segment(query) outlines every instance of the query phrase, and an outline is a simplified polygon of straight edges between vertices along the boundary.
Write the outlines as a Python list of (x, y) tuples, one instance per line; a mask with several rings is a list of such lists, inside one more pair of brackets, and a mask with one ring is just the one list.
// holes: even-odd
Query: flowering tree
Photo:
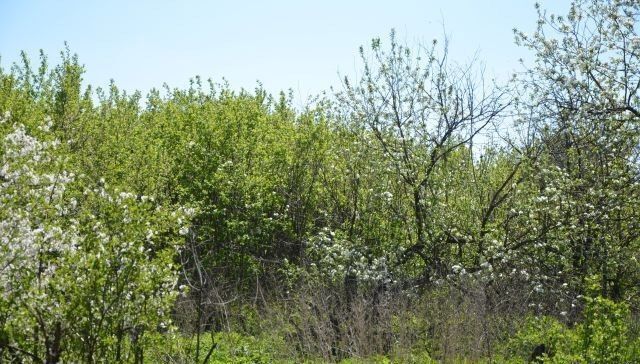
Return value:
[(2, 241), (0, 256), (0, 359), (54, 363), (65, 361), (93, 362), (98, 359), (142, 362), (144, 349), (149, 343), (145, 333), (169, 326), (169, 311), (177, 293), (176, 284), (177, 274), (174, 259), (180, 246), (178, 237), (183, 228), (187, 212), (182, 209), (174, 211), (154, 204), (151, 198), (110, 189), (103, 180), (94, 185), (66, 169), (67, 161), (61, 148), (49, 131), (50, 123), (43, 123), (40, 129), (30, 132), (23, 125), (11, 123), (10, 115), (4, 115), (2, 128), (9, 131), (1, 143), (2, 157), (0, 172), (0, 234)]
[(486, 87), (480, 73), (475, 71), (473, 66), (458, 67), (448, 62), (446, 42), (441, 55), (435, 41), (432, 47), (422, 48), (415, 54), (408, 48), (397, 43), (393, 31), (389, 50), (384, 50), (379, 39), (373, 39), (370, 55), (361, 50), (364, 67), (362, 78), (355, 85), (346, 78), (343, 91), (338, 97), (353, 123), (375, 137), (369, 139), (373, 146), (379, 149), (394, 179), (398, 180), (404, 195), (411, 207), (410, 223), (407, 227), (412, 235), (403, 248), (404, 252), (399, 259), (399, 265), (417, 256), (422, 262), (422, 277), (428, 280), (446, 275), (449, 269), (446, 259), (452, 243), (432, 224), (438, 217), (436, 207), (444, 198), (444, 189), (438, 178), (438, 171), (455, 152), (471, 145), (475, 137), (488, 126), (499, 120), (508, 103), (504, 90)]
[(637, 205), (640, 197), (638, 174), (640, 64), (640, 39), (637, 26), (640, 4), (634, 1), (577, 0), (573, 2), (567, 16), (548, 15), (538, 7), (538, 27), (531, 36), (516, 30), (516, 40), (536, 54), (535, 63), (520, 80), (528, 90), (521, 99), (528, 108), (528, 120), (542, 148), (541, 158), (532, 163), (531, 187), (535, 192), (522, 225), (528, 236), (517, 243), (530, 261), (528, 265), (538, 271), (538, 277), (549, 282), (554, 281), (580, 293), (584, 292), (584, 280), (593, 273), (601, 278), (602, 295), (618, 300), (633, 296), (639, 272), (637, 256), (639, 242)]

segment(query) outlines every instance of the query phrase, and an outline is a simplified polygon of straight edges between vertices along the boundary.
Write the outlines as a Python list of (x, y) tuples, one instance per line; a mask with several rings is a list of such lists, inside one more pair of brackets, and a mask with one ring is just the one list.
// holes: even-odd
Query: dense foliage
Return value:
[(504, 86), (487, 82), (478, 64), (462, 65), (449, 61), (446, 42), (413, 48), (399, 43), (392, 32), (388, 42), (374, 38), (369, 49), (361, 48), (362, 76), (343, 80), (340, 90), (330, 97), (319, 97), (302, 109), (293, 108), (290, 95), (269, 96), (260, 85), (252, 92), (194, 78), (188, 88), (153, 90), (146, 95), (126, 93), (113, 84), (96, 91), (82, 83), (84, 68), (67, 48), (59, 65), (51, 69), (43, 53), (36, 69), (26, 55), (9, 70), (0, 70), (0, 362), (169, 362), (387, 362), (478, 361), (580, 363), (635, 362), (640, 354), (638, 315), (640, 300), (640, 164), (640, 37), (638, 33), (639, 1), (575, 0), (567, 16), (548, 15), (538, 7), (538, 26), (533, 34), (516, 31), (516, 41), (534, 53), (533, 65)]

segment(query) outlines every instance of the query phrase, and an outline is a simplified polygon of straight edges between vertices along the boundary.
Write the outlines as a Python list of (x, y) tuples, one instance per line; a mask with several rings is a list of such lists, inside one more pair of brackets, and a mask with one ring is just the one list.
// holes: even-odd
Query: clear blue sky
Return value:
[[(142, 1), (0, 0), (0, 52), (2, 67), (7, 68), (24, 49), (35, 59), (39, 49), (44, 49), (54, 62), (65, 40), (87, 68), (85, 80), (95, 86), (105, 86), (112, 77), (123, 89), (146, 91), (165, 82), (174, 87), (184, 87), (191, 76), (198, 75), (218, 81), (224, 76), (234, 88), (254, 88), (259, 79), (271, 93), (292, 88), (298, 102), (340, 83), (337, 74), (350, 75), (358, 68), (358, 47), (376, 37), (386, 38), (391, 28), (396, 28), (400, 40), (410, 43), (427, 42), (434, 38), (442, 38), (444, 25), (451, 44), (451, 58), (463, 63), (476, 55), (485, 62), (488, 75), (505, 79), (518, 65), (518, 57), (528, 58), (526, 51), (514, 45), (512, 31), (514, 27), (528, 31), (534, 30), (536, 18), (532, 0), (441, 0), (349, 1), (345, 0), (303, 1), (174, 1), (150, 0)], [(565, 13), (568, 8), (569, 0), (545, 0), (541, 5), (555, 12)]]

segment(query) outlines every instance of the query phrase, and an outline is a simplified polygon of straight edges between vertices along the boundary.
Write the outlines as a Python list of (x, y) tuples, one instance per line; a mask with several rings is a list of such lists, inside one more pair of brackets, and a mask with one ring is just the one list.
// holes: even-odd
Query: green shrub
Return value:
[(527, 318), (523, 326), (507, 344), (504, 351), (508, 363), (524, 363), (529, 361), (535, 347), (543, 343), (548, 349), (549, 356), (544, 357), (544, 363), (639, 363), (640, 353), (640, 340), (630, 338), (628, 324), (630, 318), (628, 305), (621, 303), (617, 303), (602, 297), (586, 298), (587, 302), (584, 312), (583, 322), (572, 330), (553, 318), (548, 316)]
[(572, 355), (575, 351), (578, 341), (577, 335), (555, 319), (546, 315), (541, 317), (530, 317), (526, 319), (523, 326), (507, 344), (505, 349), (505, 356), (514, 363), (526, 362), (531, 359), (531, 354), (538, 345), (544, 344), (555, 361), (557, 358), (576, 360)]
[(590, 363), (620, 363), (638, 361), (632, 356), (635, 344), (630, 339), (628, 333), (629, 307), (623, 303), (616, 303), (608, 299), (601, 297), (594, 298), (587, 298), (587, 305), (584, 312), (584, 321), (577, 329), (580, 340), (580, 348), (585, 360)]

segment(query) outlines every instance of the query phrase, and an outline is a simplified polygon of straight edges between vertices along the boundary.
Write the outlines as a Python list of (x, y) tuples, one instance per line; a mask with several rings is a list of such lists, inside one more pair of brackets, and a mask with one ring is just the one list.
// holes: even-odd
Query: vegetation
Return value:
[(297, 110), (285, 93), (273, 98), (259, 86), (252, 92), (195, 78), (187, 89), (152, 90), (148, 95), (128, 94), (114, 85), (94, 90), (82, 82), (84, 68), (67, 48), (59, 65), (50, 69), (44, 53), (35, 69), (27, 55), (9, 70), (0, 70), (0, 363), (113, 362), (154, 363), (381, 362), (634, 363), (640, 359), (640, 159), (640, 37), (638, 33), (639, 1), (576, 0), (566, 16), (549, 15), (538, 7), (537, 30), (532, 34), (515, 31), (517, 42), (534, 53), (533, 65), (504, 86), (487, 82), (477, 64), (462, 65), (449, 61), (446, 42), (413, 48), (399, 43), (392, 32), (387, 44), (375, 38), (368, 49), (361, 48), (362, 77), (343, 80), (341, 90)]

